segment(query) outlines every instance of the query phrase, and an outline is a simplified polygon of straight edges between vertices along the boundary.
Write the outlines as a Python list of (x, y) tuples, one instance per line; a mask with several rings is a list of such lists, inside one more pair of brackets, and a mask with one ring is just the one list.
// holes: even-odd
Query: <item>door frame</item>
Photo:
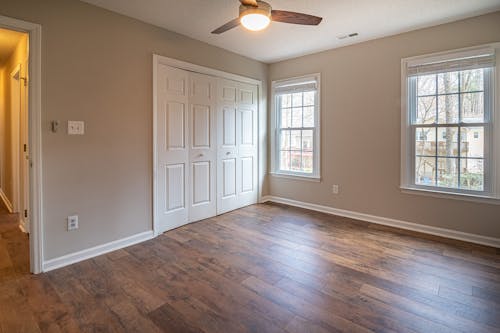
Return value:
[[(9, 74), (10, 84), (10, 104), (9, 106), (11, 114), (11, 132), (10, 143), (12, 155), (12, 159), (10, 162), (12, 170), (12, 179), (13, 191), (11, 201), (13, 212), (20, 213), (20, 172), (20, 149), (21, 133), (20, 129), (21, 123), (21, 91), (21, 64), (16, 64), (14, 68)], [(12, 107), (14, 103), (12, 99), (15, 90), (18, 90), (17, 95), (17, 109), (13, 111)], [(14, 81), (17, 81), (14, 86)]]
[(30, 186), (29, 201), (30, 208), (28, 213), (30, 222), (29, 230), (30, 234), (29, 240), (30, 250), (30, 271), (35, 274), (42, 273), (43, 253), (43, 234), (42, 161), (42, 123), (41, 119), (42, 105), (42, 81), (41, 77), (42, 57), (42, 50), (41, 37), (42, 29), (41, 25), (12, 18), (0, 15), (0, 27), (3, 28), (28, 33), (28, 63), (29, 69), (28, 92), (28, 144), (31, 152), (30, 157), (31, 167), (29, 171), (29, 182)]
[(263, 92), (263, 81), (203, 66), (190, 63), (156, 54), (153, 54), (153, 227), (154, 236), (159, 235), (159, 219), (157, 215), (157, 209), (158, 205), (157, 198), (157, 145), (156, 143), (158, 119), (157, 98), (157, 83), (158, 66), (161, 64), (188, 71), (236, 81), (251, 84), (257, 86), (258, 104), (257, 120), (258, 124), (258, 168), (257, 172), (258, 186), (258, 195), (257, 202), (262, 202), (262, 189), (264, 181), (266, 166), (266, 159), (265, 157), (267, 145), (267, 123), (265, 94)]

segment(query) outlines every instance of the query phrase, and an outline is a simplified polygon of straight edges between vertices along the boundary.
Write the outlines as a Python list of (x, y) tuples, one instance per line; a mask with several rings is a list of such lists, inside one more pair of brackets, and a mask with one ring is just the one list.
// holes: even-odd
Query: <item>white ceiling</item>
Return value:
[[(302, 12), (323, 17), (323, 21), (318, 27), (302, 26), (274, 22), (265, 30), (257, 33), (247, 31), (241, 26), (220, 35), (212, 35), (210, 31), (238, 16), (239, 0), (82, 0), (87, 2), (193, 38), (263, 62), (270, 63), (307, 54), (430, 26), (500, 10), (500, 0), (268, 0), (274, 9)], [(337, 36), (345, 35), (354, 32), (360, 33), (358, 37), (338, 41)]]

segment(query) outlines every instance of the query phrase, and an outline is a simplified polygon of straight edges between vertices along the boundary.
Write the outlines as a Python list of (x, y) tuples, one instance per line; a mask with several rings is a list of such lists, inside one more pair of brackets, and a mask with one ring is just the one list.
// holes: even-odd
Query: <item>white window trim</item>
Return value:
[[(295, 180), (314, 181), (318, 182), (321, 181), (321, 77), (320, 73), (315, 73), (307, 75), (272, 81), (271, 90), (271, 170), (270, 175), (275, 177), (295, 179)], [(299, 172), (287, 171), (279, 170), (278, 160), (277, 155), (279, 151), (279, 142), (277, 142), (278, 120), (275, 89), (280, 86), (288, 84), (292, 84), (308, 80), (309, 79), (315, 79), (317, 88), (316, 92), (315, 115), (316, 129), (314, 139), (314, 152), (313, 159), (314, 171), (311, 175)]]
[[(493, 43), (484, 45), (441, 52), (401, 59), (401, 153), (400, 188), (403, 193), (422, 195), (441, 198), (461, 200), (494, 204), (500, 204), (500, 94), (498, 81), (500, 70), (500, 43)], [(413, 165), (412, 146), (412, 140), (410, 126), (410, 120), (407, 103), (408, 96), (407, 77), (407, 69), (408, 65), (430, 60), (435, 61), (444, 61), (451, 58), (456, 58), (456, 54), (467, 54), (472, 53), (477, 49), (491, 48), (496, 50), (496, 66), (491, 72), (492, 77), (491, 90), (494, 95), (491, 108), (491, 125), (493, 129), (493, 133), (488, 144), (493, 144), (493, 149), (491, 149), (490, 162), (488, 166), (492, 168), (491, 177), (490, 181), (491, 185), (490, 193), (485, 193), (469, 191), (450, 190), (445, 188), (423, 186), (414, 184), (411, 169)]]

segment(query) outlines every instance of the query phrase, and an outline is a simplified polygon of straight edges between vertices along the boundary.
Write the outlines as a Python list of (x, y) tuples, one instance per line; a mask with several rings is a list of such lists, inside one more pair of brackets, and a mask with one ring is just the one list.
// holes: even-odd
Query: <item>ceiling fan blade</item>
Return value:
[(223, 25), (211, 32), (213, 34), (220, 34), (236, 27), (240, 24), (240, 20), (241, 19), (237, 18), (230, 21)]
[(321, 17), (301, 13), (286, 11), (276, 10), (272, 10), (271, 15), (273, 21), (287, 23), (305, 25), (318, 25), (322, 21)]
[(258, 7), (258, 5), (257, 0), (240, 0), (241, 3), (246, 6), (251, 6)]

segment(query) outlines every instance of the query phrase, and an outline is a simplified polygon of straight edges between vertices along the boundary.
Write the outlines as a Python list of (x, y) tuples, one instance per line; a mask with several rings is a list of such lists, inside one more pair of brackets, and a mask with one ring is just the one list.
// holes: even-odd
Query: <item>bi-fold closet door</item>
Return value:
[(156, 164), (156, 215), (158, 222), (158, 233), (257, 202), (257, 86), (186, 71), (160, 64), (157, 70), (157, 77)]

